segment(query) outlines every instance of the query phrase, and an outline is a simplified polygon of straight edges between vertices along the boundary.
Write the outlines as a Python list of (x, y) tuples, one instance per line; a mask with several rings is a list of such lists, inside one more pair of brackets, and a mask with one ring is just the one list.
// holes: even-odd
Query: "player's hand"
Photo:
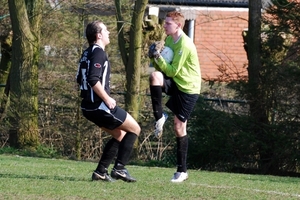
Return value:
[(114, 109), (116, 105), (116, 103), (115, 99), (114, 99), (110, 97), (105, 101), (105, 103), (109, 109)]
[(150, 45), (148, 53), (149, 58), (156, 58), (160, 57), (160, 53), (164, 47), (165, 42), (163, 41), (158, 41), (154, 42), (154, 43)]

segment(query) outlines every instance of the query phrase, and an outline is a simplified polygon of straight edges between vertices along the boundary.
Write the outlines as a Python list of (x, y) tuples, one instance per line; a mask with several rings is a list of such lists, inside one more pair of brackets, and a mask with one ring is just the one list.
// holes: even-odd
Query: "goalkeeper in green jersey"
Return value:
[[(187, 167), (186, 163), (188, 148), (187, 125), (187, 121), (194, 108), (200, 93), (201, 81), (201, 72), (196, 48), (191, 38), (190, 38), (184, 33), (183, 29), (185, 22), (183, 14), (177, 11), (172, 11), (166, 14), (164, 29), (167, 36), (165, 42), (156, 42), (150, 46), (148, 55), (156, 71), (152, 72), (150, 76), (150, 90), (154, 116), (156, 120), (154, 133), (157, 138), (161, 137), (163, 129), (163, 126), (169, 115), (163, 112), (162, 103), (162, 92), (166, 93), (170, 97), (166, 105), (174, 114), (174, 127), (177, 144), (177, 170), (172, 179), (170, 180), (173, 182), (181, 182), (188, 179)], [(171, 63), (166, 62), (160, 54), (161, 50), (165, 46), (170, 47), (175, 54)]]

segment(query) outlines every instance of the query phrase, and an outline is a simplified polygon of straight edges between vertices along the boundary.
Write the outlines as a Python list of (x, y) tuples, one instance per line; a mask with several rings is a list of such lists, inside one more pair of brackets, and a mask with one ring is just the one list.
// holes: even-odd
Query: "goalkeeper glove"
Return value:
[(156, 58), (156, 59), (160, 57), (160, 53), (164, 47), (164, 43), (166, 42), (163, 41), (158, 41), (154, 42), (154, 43), (150, 45), (148, 54), (149, 58)]

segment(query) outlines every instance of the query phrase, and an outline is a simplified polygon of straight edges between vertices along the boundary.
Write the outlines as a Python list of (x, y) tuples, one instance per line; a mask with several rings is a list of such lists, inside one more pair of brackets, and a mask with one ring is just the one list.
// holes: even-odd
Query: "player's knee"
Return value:
[(162, 77), (162, 76), (161, 72), (156, 71), (151, 73), (149, 78), (150, 82), (151, 83), (159, 81)]
[(176, 121), (174, 124), (174, 130), (177, 136), (178, 135), (182, 135), (186, 133), (186, 123), (184, 123), (180, 121)]
[(136, 127), (135, 133), (138, 137), (139, 136), (141, 131), (141, 129), (139, 125)]
[(130, 127), (131, 130), (129, 131), (137, 135), (138, 137), (140, 135), (141, 129), (141, 128), (137, 122), (135, 122), (130, 126), (131, 128)]

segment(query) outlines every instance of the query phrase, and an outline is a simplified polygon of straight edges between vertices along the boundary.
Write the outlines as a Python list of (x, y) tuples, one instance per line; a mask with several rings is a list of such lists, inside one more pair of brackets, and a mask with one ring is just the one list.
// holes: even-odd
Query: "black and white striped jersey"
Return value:
[(106, 53), (99, 45), (95, 44), (89, 47), (83, 52), (80, 60), (78, 65), (78, 69), (76, 77), (78, 83), (80, 87), (81, 92), (81, 96), (83, 99), (82, 108), (85, 104), (99, 104), (103, 101), (93, 90), (92, 88), (99, 80), (108, 95), (110, 95), (110, 64)]

